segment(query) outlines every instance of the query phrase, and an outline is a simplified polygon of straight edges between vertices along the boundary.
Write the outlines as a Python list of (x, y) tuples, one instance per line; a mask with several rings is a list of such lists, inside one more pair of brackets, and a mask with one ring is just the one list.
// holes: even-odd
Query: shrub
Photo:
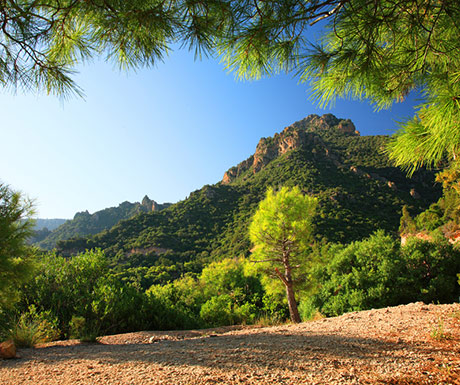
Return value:
[(50, 312), (43, 312), (39, 313), (33, 304), (28, 310), (28, 311), (20, 315), (18, 319), (9, 332), (9, 338), (12, 339), (17, 347), (33, 347), (38, 344), (52, 341), (58, 338), (60, 333), (57, 327), (58, 321), (50, 315)]
[[(154, 319), (152, 312), (152, 304), (148, 296), (131, 285), (119, 280), (110, 273), (104, 254), (100, 251), (96, 250), (66, 259), (53, 254), (45, 255), (40, 262), (37, 275), (33, 281), (24, 286), (22, 304), (32, 303), (41, 311), (49, 312), (54, 318), (59, 320), (59, 328), (65, 338), (71, 335), (85, 338), (94, 339), (98, 334), (117, 333), (126, 332), (148, 328)], [(80, 319), (85, 319), (83, 324)]]
[(369, 238), (359, 242), (354, 242), (346, 246), (340, 245), (327, 249), (328, 255), (324, 258), (329, 261), (326, 265), (317, 267), (314, 274), (319, 285), (317, 293), (313, 295), (311, 301), (306, 308), (307, 315), (312, 315), (313, 308), (317, 308), (322, 313), (329, 316), (334, 316), (350, 311), (355, 311), (397, 304), (397, 295), (392, 289), (398, 274), (398, 243), (380, 230)]
[(96, 342), (97, 338), (100, 334), (100, 330), (98, 326), (95, 322), (88, 322), (84, 317), (80, 316), (73, 316), (69, 324), (70, 338), (74, 338), (78, 339), (82, 342)]
[(210, 299), (202, 305), (200, 312), (200, 316), (207, 325), (210, 326), (231, 325), (234, 324), (234, 320), (232, 306), (232, 300), (230, 296), (225, 294), (220, 296), (215, 296)]
[(460, 288), (457, 283), (456, 272), (460, 270), (460, 251), (455, 249), (448, 241), (441, 237), (431, 242), (413, 238), (408, 240), (405, 246), (401, 248), (401, 258), (402, 264), (399, 275), (397, 285), (399, 289), (399, 301), (402, 303), (417, 301), (422, 301), (426, 303), (434, 302), (449, 303), (458, 300), (460, 293)]
[(336, 245), (326, 249), (326, 264), (317, 266), (313, 274), (316, 281), (316, 291), (308, 298), (302, 300), (304, 317), (312, 316), (315, 308), (322, 313), (330, 316), (339, 315), (345, 312), (392, 306), (417, 301), (446, 303), (456, 301), (460, 294), (460, 288), (457, 284), (456, 272), (460, 270), (460, 253), (442, 237), (431, 242), (413, 238), (409, 239), (405, 246), (401, 247), (398, 240), (395, 240), (379, 231), (367, 239), (347, 245)]

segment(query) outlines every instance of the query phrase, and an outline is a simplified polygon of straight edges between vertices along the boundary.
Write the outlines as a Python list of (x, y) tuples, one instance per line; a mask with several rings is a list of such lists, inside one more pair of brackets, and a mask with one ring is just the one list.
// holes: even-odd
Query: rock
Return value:
[(355, 166), (351, 166), (350, 168), (350, 172), (351, 171), (356, 174), (360, 176), (364, 176), (366, 174), (361, 170), (359, 169)]
[(146, 208), (148, 212), (153, 211), (157, 211), (158, 209), (158, 205), (155, 201), (150, 199), (147, 195), (145, 195), (141, 203), (142, 206)]
[(346, 134), (353, 134), (357, 133), (357, 131), (354, 124), (352, 123), (350, 119), (345, 119), (347, 120), (341, 120), (338, 125), (338, 130)]
[(415, 189), (411, 189), (410, 191), (410, 195), (415, 199), (420, 199), (420, 195)]
[(16, 356), (16, 347), (13, 341), (11, 339), (0, 344), (0, 358), (4, 359), (8, 359), (15, 358)]
[(237, 169), (238, 171), (237, 167), (232, 167), (226, 172), (225, 173), (223, 178), (222, 181), (223, 184), (228, 184), (238, 176)]
[(339, 119), (331, 114), (325, 114), (321, 117), (317, 115), (313, 114), (287, 127), (280, 133), (276, 133), (273, 137), (265, 138), (261, 138), (257, 146), (254, 154), (246, 160), (235, 167), (230, 168), (224, 175), (222, 182), (224, 185), (230, 183), (246, 171), (251, 169), (254, 174), (258, 172), (274, 159), (292, 150), (298, 149), (310, 143), (316, 146), (323, 147), (326, 155), (336, 167), (342, 167), (340, 161), (330, 150), (322, 140), (316, 133), (320, 131), (335, 131), (347, 136), (359, 136), (359, 133), (350, 119)]
[(396, 191), (397, 189), (396, 184), (394, 182), (390, 181), (389, 180), (387, 184), (390, 189), (391, 187), (391, 189)]

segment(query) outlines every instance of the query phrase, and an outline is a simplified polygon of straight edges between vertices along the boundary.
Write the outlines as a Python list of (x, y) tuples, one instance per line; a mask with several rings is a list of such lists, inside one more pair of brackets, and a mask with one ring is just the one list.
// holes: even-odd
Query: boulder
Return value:
[(0, 343), (0, 358), (4, 359), (8, 359), (15, 358), (16, 356), (16, 347), (13, 341), (9, 340), (4, 342)]

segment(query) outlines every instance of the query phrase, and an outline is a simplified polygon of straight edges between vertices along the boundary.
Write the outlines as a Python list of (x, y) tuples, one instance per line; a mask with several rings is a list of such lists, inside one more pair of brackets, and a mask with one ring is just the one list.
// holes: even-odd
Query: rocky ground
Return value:
[(81, 344), (76, 341), (60, 341), (33, 349), (20, 349), (18, 359), (0, 361), (0, 384), (178, 384), (330, 384), (460, 384), (460, 304), (444, 305), (428, 305), (416, 303), (397, 307), (345, 314), (340, 317), (319, 320), (303, 324), (260, 328), (254, 327), (234, 327), (194, 331), (170, 332), (143, 332), (103, 337), (98, 344)]

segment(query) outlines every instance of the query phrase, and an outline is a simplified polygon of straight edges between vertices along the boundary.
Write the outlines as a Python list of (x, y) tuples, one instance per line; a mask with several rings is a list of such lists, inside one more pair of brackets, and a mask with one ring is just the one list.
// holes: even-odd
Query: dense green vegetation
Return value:
[(295, 292), (295, 288), (305, 280), (301, 273), (305, 270), (312, 241), (312, 223), (317, 205), (317, 199), (302, 193), (296, 185), (291, 189), (283, 186), (278, 192), (271, 188), (267, 190), (266, 197), (260, 203), (258, 208), (253, 217), (249, 227), (250, 240), (254, 246), (251, 252), (251, 259), (264, 265), (265, 269), (272, 275), (281, 280), (286, 290), (286, 295), (291, 321), (297, 323), (301, 321), (298, 310)]
[[(407, 205), (412, 213), (419, 213), (439, 198), (440, 186), (434, 186), (434, 174), (422, 170), (410, 180), (399, 170), (390, 166), (389, 159), (381, 152), (388, 140), (388, 136), (364, 137), (345, 134), (333, 128), (313, 131), (311, 139), (303, 145), (272, 160), (256, 173), (249, 169), (230, 183), (207, 186), (190, 194), (189, 198), (159, 212), (145, 213), (119, 223), (109, 230), (87, 238), (77, 238), (59, 242), (58, 249), (63, 255), (71, 255), (91, 248), (102, 248), (109, 260), (110, 266), (115, 268), (122, 278), (135, 282), (145, 289), (154, 284), (166, 283), (179, 277), (186, 272), (197, 273), (208, 263), (228, 257), (249, 256), (250, 246), (248, 227), (251, 218), (269, 186), (298, 186), (305, 192), (319, 199), (318, 214), (313, 222), (315, 240), (326, 242), (340, 242), (345, 243), (361, 239), (380, 229), (397, 234), (402, 207)], [(299, 121), (295, 125), (297, 130), (310, 130)], [(409, 194), (413, 188), (421, 194), (417, 200)], [(388, 181), (394, 182), (395, 188), (389, 187)]]
[[(388, 137), (361, 137), (332, 128), (320, 130), (305, 126), (302, 120), (294, 125), (296, 130), (310, 130), (305, 142), (293, 149), (268, 160), (257, 171), (249, 163), (228, 183), (219, 183), (191, 193), (187, 199), (160, 211), (143, 212), (93, 236), (60, 241), (58, 250), (50, 253), (35, 251), (35, 264), (28, 266), (21, 278), (7, 288), (9, 297), (17, 294), (16, 298), (0, 305), (0, 314), (4, 320), (0, 334), (14, 337), (20, 344), (27, 345), (49, 339), (74, 337), (93, 341), (98, 335), (145, 329), (172, 329), (205, 327), (243, 323), (269, 323), (286, 321), (292, 309), (286, 295), (286, 286), (278, 273), (284, 265), (257, 263), (251, 260), (275, 259), (277, 250), (261, 247), (257, 237), (249, 237), (258, 228), (274, 237), (284, 228), (293, 238), (281, 237), (282, 243), (292, 242), (289, 252), (295, 260), (295, 294), (301, 319), (305, 320), (318, 313), (328, 316), (354, 311), (415, 301), (448, 302), (457, 300), (460, 294), (457, 275), (460, 271), (460, 250), (447, 239), (458, 230), (459, 189), (451, 168), (437, 177), (444, 185), (443, 195), (439, 198), (440, 189), (433, 188), (434, 174), (422, 170), (411, 180), (389, 164), (385, 155), (380, 152)], [(294, 191), (297, 198), (315, 204), (302, 211), (293, 200), (284, 208), (267, 199), (267, 190), (275, 197), (274, 191)], [(292, 128), (265, 141), (258, 148), (259, 152), (295, 135)], [(398, 232), (411, 235), (423, 230), (429, 234), (429, 241), (411, 238), (402, 247)], [(268, 221), (256, 220), (264, 201), (271, 216)], [(26, 234), (20, 243), (22, 254), (33, 249), (25, 247)], [(250, 222), (257, 224), (250, 233)], [(296, 228), (295, 236), (288, 230)], [(294, 249), (294, 237), (299, 246)], [(299, 219), (294, 213), (303, 213)]]
[(20, 192), (12, 190), (8, 185), (4, 184), (0, 181), (0, 319), (2, 315), (2, 308), (6, 308), (13, 305), (18, 292), (17, 288), (30, 274), (33, 261), (33, 254), (31, 248), (26, 244), (26, 240), (32, 235), (33, 222), (28, 218), (33, 214), (33, 210), (31, 202), (20, 194)]
[[(90, 341), (100, 335), (150, 329), (157, 330), (196, 328), (256, 322), (263, 324), (284, 321), (289, 315), (284, 287), (268, 277), (262, 264), (243, 259), (228, 259), (211, 263), (195, 276), (189, 274), (163, 285), (153, 285), (147, 290), (118, 278), (101, 251), (94, 251), (69, 258), (60, 257), (53, 253), (40, 256), (35, 276), (20, 288), (20, 297), (14, 309), (2, 312), (4, 321), (0, 335), (12, 336), (20, 340), (31, 331), (30, 341), (41, 341), (58, 338), (74, 337)], [(451, 302), (457, 300), (460, 293), (456, 271), (460, 271), (460, 252), (443, 238), (433, 242), (411, 239), (406, 246), (401, 246), (400, 241), (379, 231), (365, 239), (347, 244), (316, 245), (304, 255), (305, 260), (312, 262), (302, 269), (304, 283), (297, 295), (302, 320), (306, 320), (317, 313), (332, 316), (347, 312), (394, 305), (415, 301), (436, 302)]]
[(257, 272), (252, 272), (247, 267), (247, 262), (236, 260), (226, 260), (208, 265), (196, 279), (186, 276), (166, 285), (155, 285), (144, 291), (131, 284), (120, 281), (109, 268), (103, 253), (99, 251), (92, 251), (66, 259), (53, 253), (42, 255), (35, 271), (35, 277), (21, 287), (21, 297), (14, 312), (8, 312), (9, 317), (3, 317), (7, 324), (0, 333), (7, 334), (15, 330), (17, 321), (27, 328), (40, 325), (43, 333), (52, 338), (63, 338), (74, 337), (92, 341), (98, 335), (150, 329), (170, 329), (203, 327), (241, 323), (252, 323), (262, 315), (268, 314), (272, 317), (285, 318), (284, 306), (275, 307), (263, 288)]
[(414, 238), (410, 239), (405, 246), (401, 246), (400, 241), (379, 231), (365, 240), (348, 244), (333, 244), (323, 248), (320, 253), (323, 263), (316, 265), (311, 274), (316, 286), (305, 300), (302, 306), (305, 317), (317, 310), (328, 316), (340, 315), (345, 312), (390, 306), (416, 301), (449, 303), (457, 300), (460, 293), (460, 287), (457, 283), (456, 272), (460, 271), (460, 251), (443, 238), (430, 242)]
[(45, 249), (51, 249), (56, 246), (56, 242), (70, 238), (95, 234), (112, 227), (121, 220), (130, 218), (141, 212), (147, 212), (152, 211), (152, 204), (155, 204), (155, 209), (160, 210), (169, 206), (171, 204), (165, 204), (159, 205), (152, 201), (146, 196), (142, 203), (137, 203), (123, 202), (117, 207), (113, 207), (104, 209), (91, 214), (88, 211), (76, 213), (73, 219), (66, 221), (52, 231), (47, 231), (43, 229), (36, 231), (33, 238), (30, 241)]

